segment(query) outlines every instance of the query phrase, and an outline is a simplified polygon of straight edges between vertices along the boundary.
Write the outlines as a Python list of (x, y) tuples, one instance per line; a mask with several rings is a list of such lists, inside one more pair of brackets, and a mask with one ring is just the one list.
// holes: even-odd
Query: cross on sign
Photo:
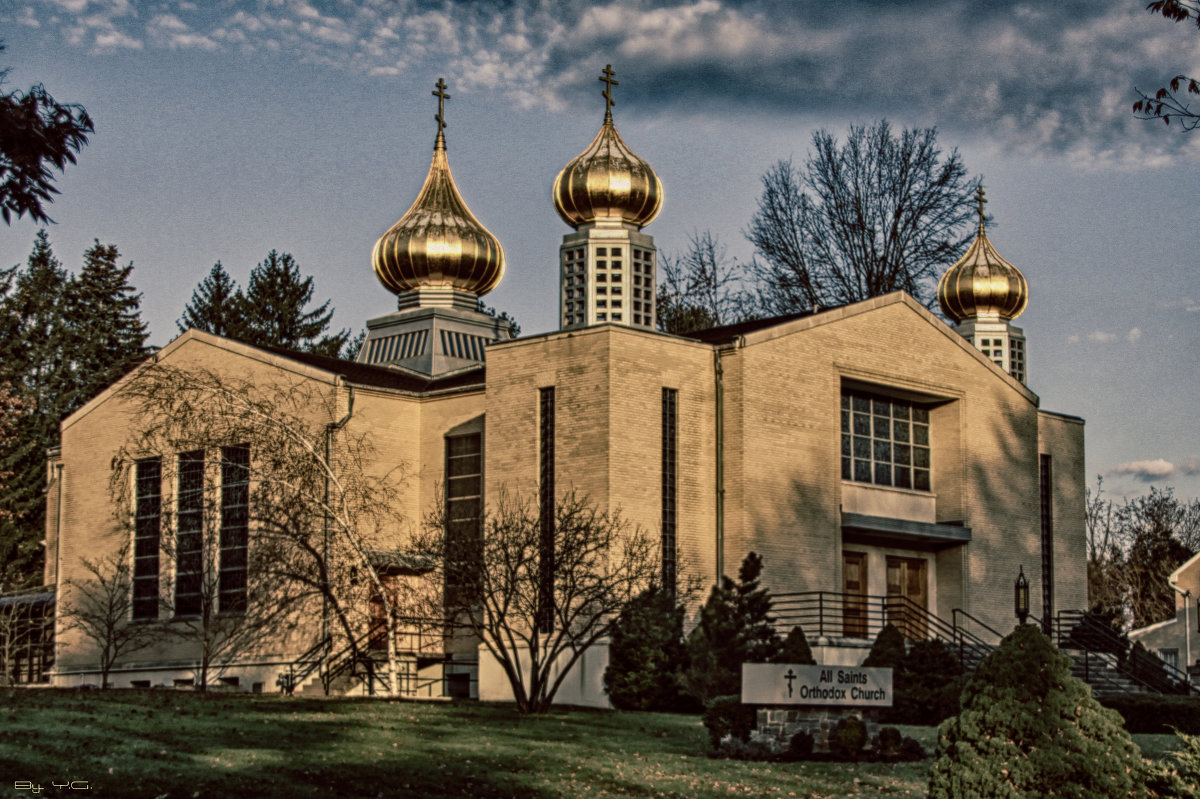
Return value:
[(793, 690), (792, 683), (797, 677), (792, 669), (789, 669), (783, 678), (787, 681), (788, 695), (789, 699), (793, 694)]
[(444, 101), (451, 98), (445, 91), (447, 87), (442, 78), (439, 79), (436, 85), (436, 90), (432, 92), (433, 96), (439, 97), (438, 112), (435, 116), (440, 131), (444, 129), (446, 125), (444, 118)]

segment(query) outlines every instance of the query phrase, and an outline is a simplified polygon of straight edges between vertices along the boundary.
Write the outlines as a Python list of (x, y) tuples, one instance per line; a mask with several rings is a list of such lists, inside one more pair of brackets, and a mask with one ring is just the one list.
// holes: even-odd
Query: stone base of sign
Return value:
[(751, 735), (751, 741), (765, 745), (775, 752), (787, 751), (794, 734), (803, 731), (814, 737), (814, 753), (830, 753), (830, 739), (837, 724), (845, 717), (857, 717), (866, 723), (868, 735), (867, 744), (868, 748), (879, 732), (879, 725), (876, 710), (867, 708), (824, 706), (784, 706), (778, 707), (758, 707), (756, 728)]

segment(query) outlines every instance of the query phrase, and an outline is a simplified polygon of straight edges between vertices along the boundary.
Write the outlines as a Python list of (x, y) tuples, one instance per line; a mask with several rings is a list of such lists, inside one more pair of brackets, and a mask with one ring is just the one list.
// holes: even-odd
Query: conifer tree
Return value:
[(80, 407), (134, 367), (146, 354), (147, 327), (140, 317), (140, 295), (129, 282), (133, 267), (132, 261), (123, 266), (118, 264), (119, 252), (116, 246), (96, 241), (84, 254), (84, 266), (72, 282), (66, 307), (72, 336), (71, 355), (74, 361), (74, 392), (68, 403), (70, 412)]
[(943, 723), (939, 731), (938, 756), (931, 771), (928, 795), (931, 799), (970, 799), (974, 797), (1057, 797), (1087, 799), (1147, 796), (1142, 780), (1146, 774), (1140, 751), (1122, 725), (1121, 716), (1095, 701), (1088, 686), (1070, 673), (1070, 659), (1056, 649), (1035, 625), (1020, 625), (983, 661), (962, 691), (962, 712)]
[(326, 335), (333, 313), (329, 301), (312, 310), (306, 310), (314, 293), (313, 277), (301, 277), (298, 265), (290, 254), (273, 251), (252, 271), (247, 289), (237, 307), (236, 323), (230, 331), (230, 335), (252, 345), (276, 346), (307, 351), (336, 357), (349, 337), (349, 332), (345, 330), (333, 335)]
[(235, 325), (235, 319), (240, 305), (243, 301), (241, 292), (236, 283), (223, 268), (222, 263), (218, 261), (207, 276), (192, 293), (191, 300), (185, 307), (183, 314), (176, 322), (180, 334), (192, 328), (220, 336), (229, 336)]
[(19, 410), (14, 434), (0, 439), (0, 471), (12, 473), (0, 486), (0, 581), (13, 585), (35, 584), (41, 581), (39, 540), (45, 535), (45, 451), (59, 443), (59, 423), (145, 356), (146, 329), (139, 312), (140, 297), (128, 283), (133, 265), (119, 266), (117, 247), (97, 243), (86, 252), (79, 278), (72, 278), (55, 257), (44, 229), (36, 235), (33, 249), (24, 268), (7, 273), (0, 288), (0, 383), (11, 385)]
[(724, 576), (720, 585), (714, 587), (701, 612), (700, 622), (688, 638), (689, 667), (685, 675), (685, 681), (691, 694), (702, 703), (719, 696), (741, 694), (741, 665), (748, 662), (767, 663), (775, 660), (781, 648), (781, 643), (770, 615), (772, 604), (768, 590), (760, 586), (762, 557), (751, 551), (740, 567), (738, 583)]
[(44, 229), (37, 234), (32, 251), (24, 268), (10, 275), (0, 306), (4, 340), (0, 341), (0, 380), (11, 386), (20, 410), (15, 410), (15, 435), (0, 440), (0, 468), (11, 475), (0, 487), (0, 581), (10, 585), (27, 585), (40, 583), (38, 542), (44, 534), (45, 507), (43, 491), (46, 449), (58, 443), (58, 424), (68, 411), (71, 384), (69, 350), (70, 336), (64, 313), (70, 276), (54, 255)]

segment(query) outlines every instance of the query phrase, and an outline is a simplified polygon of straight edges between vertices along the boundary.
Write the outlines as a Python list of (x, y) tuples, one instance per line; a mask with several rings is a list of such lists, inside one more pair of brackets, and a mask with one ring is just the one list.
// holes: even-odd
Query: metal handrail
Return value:
[[(1059, 612), (1056, 621), (1056, 644), (1061, 648), (1078, 649), (1097, 656), (1111, 668), (1128, 679), (1155, 692), (1162, 693), (1166, 689), (1188, 693), (1196, 692), (1186, 672), (1167, 663), (1153, 653), (1143, 648), (1139, 650), (1129, 638), (1096, 621), (1082, 611), (1063, 610)], [(1148, 671), (1162, 675), (1160, 680), (1148, 679), (1144, 675)]]

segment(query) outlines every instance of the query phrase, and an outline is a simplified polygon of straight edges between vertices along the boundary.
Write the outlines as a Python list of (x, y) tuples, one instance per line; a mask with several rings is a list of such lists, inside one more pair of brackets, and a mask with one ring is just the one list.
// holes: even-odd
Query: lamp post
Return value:
[(1030, 600), (1029, 583), (1023, 573), (1023, 565), (1014, 584), (1015, 594), (1015, 613), (1021, 625), (1025, 624), (1026, 619), (1029, 614)]

